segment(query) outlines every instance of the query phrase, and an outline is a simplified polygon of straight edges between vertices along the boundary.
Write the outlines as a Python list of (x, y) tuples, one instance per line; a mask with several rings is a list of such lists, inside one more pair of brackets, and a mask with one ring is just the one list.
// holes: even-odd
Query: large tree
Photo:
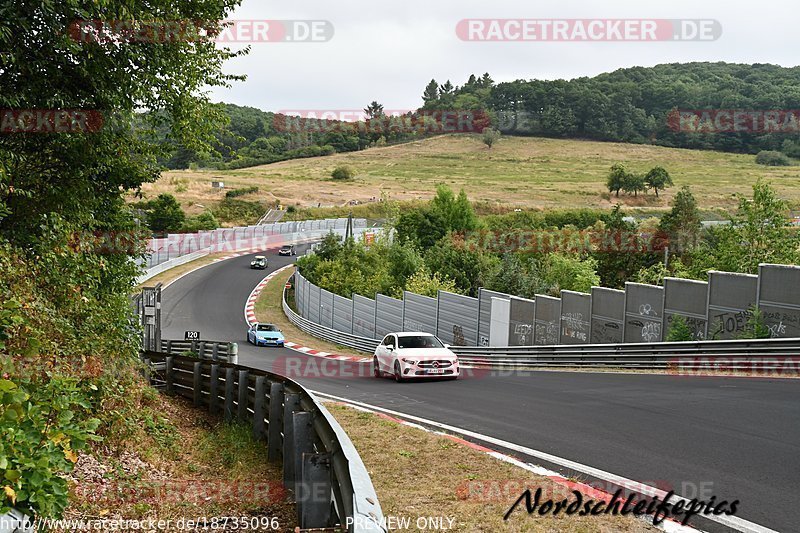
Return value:
[[(166, 128), (167, 139), (193, 150), (205, 151), (222, 115), (206, 96), (209, 87), (226, 85), (236, 77), (222, 74), (222, 62), (236, 54), (217, 46), (211, 37), (179, 36), (167, 39), (162, 32), (166, 21), (199, 21), (213, 33), (240, 0), (155, 0), (151, 2), (112, 0), (101, 2), (34, 2), (23, 0), (0, 7), (0, 47), (3, 51), (0, 70), (0, 110), (81, 110), (94, 120), (86, 133), (0, 134), (0, 204), (9, 210), (0, 223), (0, 233), (13, 241), (28, 241), (54, 225), (54, 216), (70, 226), (88, 229), (118, 227), (124, 218), (122, 194), (160, 176), (156, 158), (163, 148), (131, 128), (134, 112), (150, 110), (140, 127)], [(135, 21), (154, 29), (150, 42), (140, 38), (96, 38), (81, 31), (80, 20)]]
[(695, 198), (688, 186), (683, 186), (672, 201), (672, 209), (660, 219), (659, 228), (667, 237), (671, 249), (678, 252), (693, 249), (697, 244), (699, 240), (701, 225), (700, 215)]
[(673, 185), (672, 179), (668, 172), (662, 167), (658, 166), (651, 169), (644, 177), (645, 185), (649, 188), (654, 190), (656, 196), (657, 198), (659, 189), (663, 190), (668, 187)]

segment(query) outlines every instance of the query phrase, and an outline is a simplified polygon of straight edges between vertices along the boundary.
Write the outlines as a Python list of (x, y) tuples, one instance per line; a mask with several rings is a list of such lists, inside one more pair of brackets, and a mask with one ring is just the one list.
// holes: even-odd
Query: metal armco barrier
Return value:
[(238, 363), (238, 344), (229, 342), (201, 340), (188, 341), (182, 340), (165, 340), (161, 339), (161, 353), (173, 355), (180, 355), (186, 352), (193, 352), (203, 359), (228, 362), (235, 364)]
[[(517, 368), (562, 366), (594, 368), (613, 367), (624, 368), (694, 370), (744, 370), (800, 372), (800, 339), (759, 339), (753, 340), (668, 342), (585, 345), (560, 345), (525, 347), (450, 347), (463, 363), (469, 366), (491, 368)], [(790, 367), (787, 367), (787, 358), (791, 358)]]
[(326, 528), (345, 529), (351, 533), (386, 532), (382, 511), (369, 475), (358, 453), (346, 433), (322, 404), (298, 383), (277, 374), (224, 362), (216, 362), (154, 352), (143, 352), (142, 357), (150, 371), (152, 384), (161, 384), (168, 394), (175, 394), (193, 401), (195, 407), (208, 409), (212, 414), (222, 414), (227, 421), (237, 420), (251, 425), (254, 438), (266, 441), (269, 461), (283, 461), (283, 486), (292, 492), (297, 505), (298, 522), (301, 529)]
[[(678, 371), (713, 370), (754, 371), (758, 373), (778, 372), (792, 374), (800, 374), (800, 338), (785, 339), (769, 339), (714, 341), (564, 345), (491, 347), (450, 346), (465, 366), (480, 368), (503, 368), (512, 369), (544, 367), (624, 368), (643, 369), (674, 369)], [(380, 340), (348, 334), (316, 324), (298, 315), (288, 304), (284, 288), (283, 310), (289, 320), (300, 329), (316, 337), (372, 355)]]
[(380, 341), (374, 339), (346, 333), (328, 327), (322, 326), (302, 317), (292, 310), (286, 300), (286, 289), (284, 288), (282, 305), (284, 312), (291, 323), (303, 331), (321, 339), (348, 347), (366, 353), (373, 354)]

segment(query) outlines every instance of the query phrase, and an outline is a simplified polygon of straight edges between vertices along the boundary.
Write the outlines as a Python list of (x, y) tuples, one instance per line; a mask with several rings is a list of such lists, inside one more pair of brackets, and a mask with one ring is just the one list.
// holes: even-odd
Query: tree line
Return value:
[(444, 84), (432, 79), (422, 92), (423, 107), (427, 109), (488, 109), (492, 115), (494, 127), (507, 134), (655, 144), (670, 147), (706, 149), (754, 154), (762, 150), (780, 151), (791, 157), (800, 157), (800, 133), (796, 129), (788, 133), (728, 132), (691, 133), (678, 130), (671, 119), (676, 110), (800, 110), (800, 67), (787, 68), (768, 64), (734, 64), (722, 62), (693, 62), (621, 69), (593, 77), (582, 77), (569, 80), (523, 80), (495, 83), (487, 73), (481, 77), (471, 76), (463, 86), (454, 86), (448, 79)]
[[(653, 144), (671, 147), (706, 149), (744, 153), (775, 152), (791, 158), (800, 158), (800, 132), (767, 133), (751, 132), (687, 132), (675, 127), (675, 110), (800, 110), (800, 67), (786, 68), (774, 65), (695, 62), (628, 68), (598, 75), (567, 80), (520, 80), (496, 83), (487, 72), (480, 76), (471, 75), (463, 85), (454, 85), (450, 80), (440, 83), (433, 79), (424, 88), (418, 113), (437, 111), (468, 111), (486, 113), (486, 121), (477, 120), (473, 132), (482, 133), (486, 127), (507, 135), (523, 135)], [(195, 165), (225, 169), (352, 151), (420, 138), (433, 133), (392, 127), (383, 105), (373, 100), (363, 109), (363, 120), (354, 123), (310, 118), (298, 119), (249, 107), (219, 103), (218, 110), (228, 123), (215, 132), (215, 142), (207, 149), (190, 148), (179, 142), (172, 142), (172, 152), (160, 161), (166, 168), (184, 168)], [(772, 156), (767, 164), (787, 164), (791, 161)], [(490, 148), (496, 137), (489, 135), (484, 141)]]

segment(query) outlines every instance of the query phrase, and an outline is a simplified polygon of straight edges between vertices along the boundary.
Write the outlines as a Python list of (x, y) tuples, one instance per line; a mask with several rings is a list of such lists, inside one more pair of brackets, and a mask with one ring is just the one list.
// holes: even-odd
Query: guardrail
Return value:
[(488, 348), (455, 346), (451, 348), (463, 363), (471, 366), (489, 368), (504, 368), (570, 366), (594, 368), (613, 367), (652, 369), (680, 368), (687, 371), (708, 369), (723, 370), (752, 370), (756, 368), (765, 371), (786, 369), (787, 357), (794, 361), (800, 354), (800, 339), (756, 339), (754, 340), (703, 341), (590, 345), (566, 345)]
[[(749, 371), (757, 369), (760, 374), (772, 371), (787, 371), (795, 374), (800, 372), (800, 338), (785, 339), (770, 339), (642, 343), (528, 346), (516, 347), (482, 347), (450, 346), (465, 366), (479, 368), (517, 368), (556, 367), (667, 369), (674, 368), (687, 371), (712, 369), (717, 370)], [(305, 332), (319, 338), (370, 354), (374, 352), (380, 340), (345, 333), (315, 323), (297, 314), (288, 304), (284, 287), (283, 300), (283, 310), (290, 322)]]
[(385, 532), (383, 514), (368, 472), (350, 439), (325, 407), (309, 392), (293, 380), (268, 372), (224, 362), (216, 362), (154, 352), (143, 352), (142, 357), (145, 362), (151, 384), (193, 401), (195, 407), (204, 407), (214, 414), (223, 414), (225, 420), (252, 424), (254, 438), (266, 441), (269, 461), (283, 461), (283, 485), (292, 492), (297, 503), (298, 521), (301, 529), (338, 527), (353, 533)]
[(284, 286), (283, 293), (283, 301), (282, 306), (285, 314), (290, 322), (303, 331), (318, 338), (337, 344), (351, 348), (364, 353), (373, 354), (379, 342), (378, 340), (351, 334), (332, 329), (315, 323), (297, 314), (288, 304), (286, 297), (287, 290)]
[(200, 358), (215, 361), (221, 361), (238, 364), (238, 347), (237, 343), (218, 341), (190, 340), (192, 341), (178, 340), (165, 340), (161, 339), (161, 353), (176, 355), (180, 355), (186, 352), (191, 352), (197, 354)]

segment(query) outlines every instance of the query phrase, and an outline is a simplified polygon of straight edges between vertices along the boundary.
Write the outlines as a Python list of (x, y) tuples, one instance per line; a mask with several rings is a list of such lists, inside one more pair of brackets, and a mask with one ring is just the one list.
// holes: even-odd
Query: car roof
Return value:
[(283, 247), (281, 248), (289, 248), (295, 245), (289, 244), (285, 244), (281, 246)]
[(418, 332), (397, 332), (391, 333), (398, 336), (435, 336), (434, 334), (426, 332), (422, 332), (416, 331)]
[(276, 324), (270, 323), (264, 323), (258, 322), (253, 325), (260, 326), (273, 326), (278, 327), (274, 325)]
[(266, 259), (266, 257), (264, 256), (258, 255), (260, 256), (255, 256), (254, 260), (255, 259)]

